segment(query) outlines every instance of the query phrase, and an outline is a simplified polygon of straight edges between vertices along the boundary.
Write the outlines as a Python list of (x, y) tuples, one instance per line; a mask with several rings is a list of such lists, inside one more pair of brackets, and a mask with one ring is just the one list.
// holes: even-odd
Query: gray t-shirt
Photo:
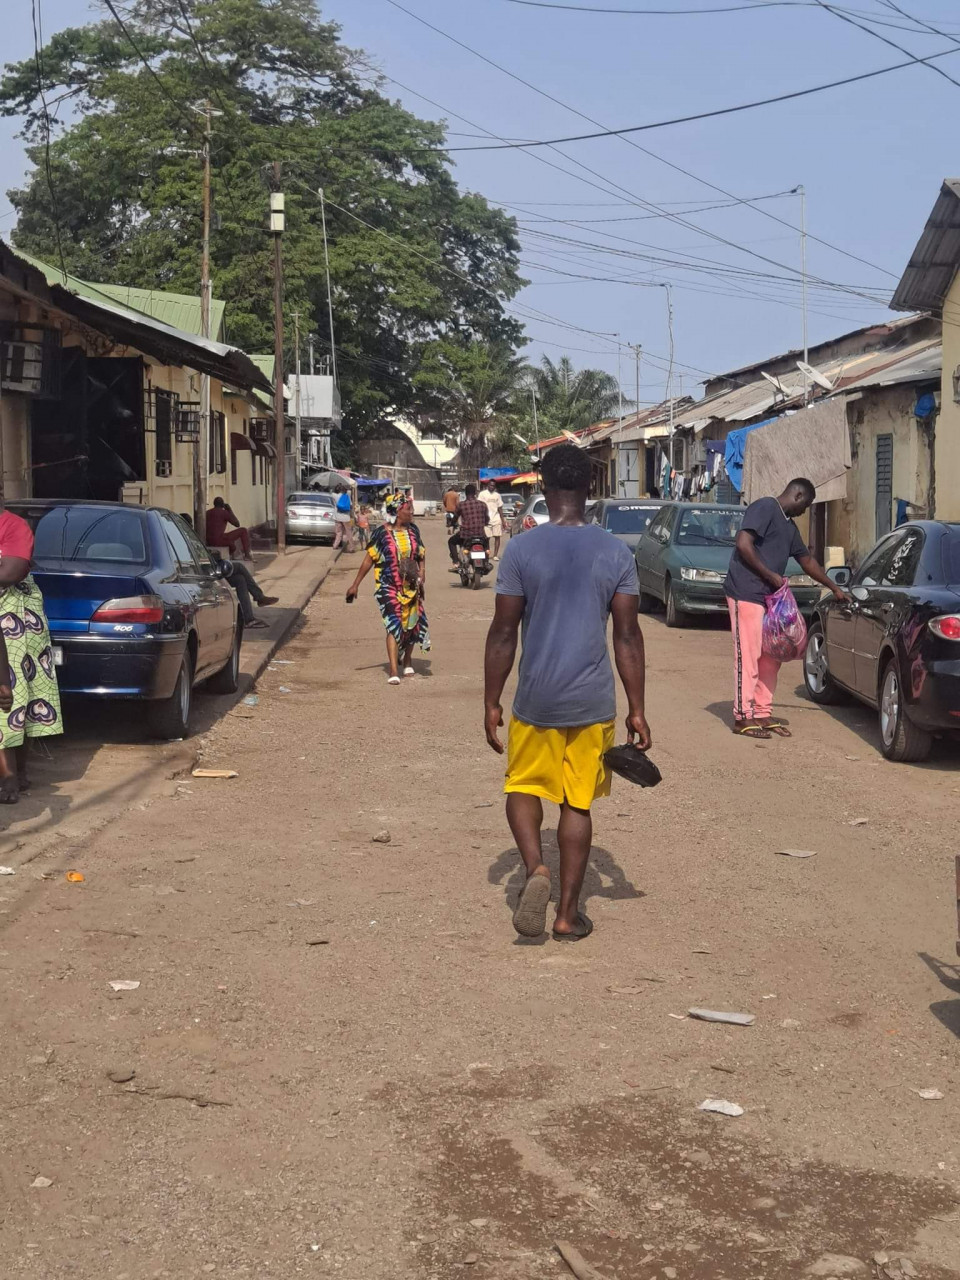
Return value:
[(518, 720), (540, 727), (570, 728), (609, 721), (616, 716), (615, 684), (607, 647), (607, 623), (614, 594), (639, 595), (634, 559), (625, 544), (597, 525), (563, 526), (547, 523), (511, 539), (501, 560), (496, 587), (497, 595), (524, 597), (523, 647), (513, 713)]
[[(810, 554), (793, 520), (786, 516), (777, 499), (771, 497), (758, 500), (747, 506), (740, 529), (753, 534), (757, 554), (764, 565), (779, 575), (783, 575), (790, 557), (798, 558)], [(724, 587), (726, 596), (739, 601), (763, 604), (772, 591), (770, 585), (747, 566), (736, 549), (732, 556)]]

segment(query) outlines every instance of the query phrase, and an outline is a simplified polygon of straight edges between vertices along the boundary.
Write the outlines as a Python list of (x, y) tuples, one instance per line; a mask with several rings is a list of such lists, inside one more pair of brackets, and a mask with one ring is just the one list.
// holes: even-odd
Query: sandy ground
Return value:
[[(494, 592), (464, 592), (445, 570), (440, 526), (429, 524), (432, 651), (399, 690), (385, 684), (382, 629), (367, 583), (357, 606), (342, 603), (356, 560), (342, 559), (258, 688), (258, 706), (237, 705), (199, 739), (204, 764), (239, 770), (232, 782), (185, 778), (85, 839), (16, 852), (17, 875), (0, 881), (3, 1036), (0, 1040), (0, 1275), (11, 1280), (139, 1280), (212, 1276), (532, 1280), (569, 1274), (552, 1245), (566, 1239), (608, 1280), (882, 1275), (872, 1257), (905, 1253), (920, 1277), (960, 1277), (960, 991), (952, 878), (960, 751), (942, 746), (926, 766), (890, 766), (878, 756), (873, 716), (864, 708), (817, 709), (796, 695), (800, 668), (789, 667), (779, 699), (797, 736), (762, 744), (734, 739), (725, 724), (729, 636), (714, 624), (674, 633), (646, 618), (653, 752), (665, 781), (652, 793), (620, 783), (598, 810), (587, 906), (597, 930), (585, 944), (519, 943), (509, 924), (520, 868), (501, 810), (502, 763), (483, 743), (480, 656)], [(755, 1013), (752, 1027), (710, 1025), (683, 1017), (691, 1005)], [(697, 1111), (708, 1096), (740, 1103), (738, 1119)], [(780, 847), (816, 851), (804, 861), (774, 855)], [(139, 989), (114, 993), (111, 979), (140, 982)]]

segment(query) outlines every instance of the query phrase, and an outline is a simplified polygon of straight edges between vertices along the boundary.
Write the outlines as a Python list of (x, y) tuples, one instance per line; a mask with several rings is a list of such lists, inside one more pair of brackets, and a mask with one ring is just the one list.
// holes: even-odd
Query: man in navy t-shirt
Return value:
[(791, 481), (779, 498), (767, 497), (751, 503), (745, 512), (724, 586), (730, 612), (734, 649), (734, 732), (744, 736), (769, 739), (772, 732), (784, 737), (792, 736), (784, 719), (773, 720), (772, 705), (781, 663), (762, 651), (762, 633), (766, 598), (781, 588), (788, 559), (795, 558), (810, 577), (832, 590), (838, 598), (846, 598), (844, 591), (830, 580), (804, 543), (794, 522), (814, 501), (816, 489), (809, 479), (800, 478)]

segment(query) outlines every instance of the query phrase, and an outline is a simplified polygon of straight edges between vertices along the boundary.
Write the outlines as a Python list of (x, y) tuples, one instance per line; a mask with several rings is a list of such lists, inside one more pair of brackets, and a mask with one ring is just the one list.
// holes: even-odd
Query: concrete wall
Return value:
[(951, 521), (960, 521), (960, 405), (955, 400), (953, 379), (960, 366), (960, 272), (954, 278), (943, 305), (943, 357), (941, 403), (937, 431), (935, 465), (935, 517)]
[(919, 392), (927, 389), (924, 385), (905, 384), (900, 386), (869, 389), (858, 398), (848, 398), (847, 415), (851, 431), (852, 468), (848, 474), (846, 499), (828, 504), (827, 545), (844, 547), (847, 562), (857, 566), (875, 543), (877, 526), (876, 494), (877, 436), (888, 434), (893, 436), (893, 475), (890, 526), (896, 522), (896, 499), (905, 499), (917, 508), (911, 514), (919, 518), (931, 515), (933, 470), (932, 461), (935, 430), (938, 450), (943, 424), (918, 420), (913, 412)]

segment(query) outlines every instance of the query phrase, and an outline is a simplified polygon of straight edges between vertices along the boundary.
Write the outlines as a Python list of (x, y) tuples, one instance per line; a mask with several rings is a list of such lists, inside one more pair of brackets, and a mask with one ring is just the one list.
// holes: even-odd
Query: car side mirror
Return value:
[(844, 588), (849, 586), (852, 579), (852, 570), (847, 566), (828, 568), (826, 576), (837, 585)]

